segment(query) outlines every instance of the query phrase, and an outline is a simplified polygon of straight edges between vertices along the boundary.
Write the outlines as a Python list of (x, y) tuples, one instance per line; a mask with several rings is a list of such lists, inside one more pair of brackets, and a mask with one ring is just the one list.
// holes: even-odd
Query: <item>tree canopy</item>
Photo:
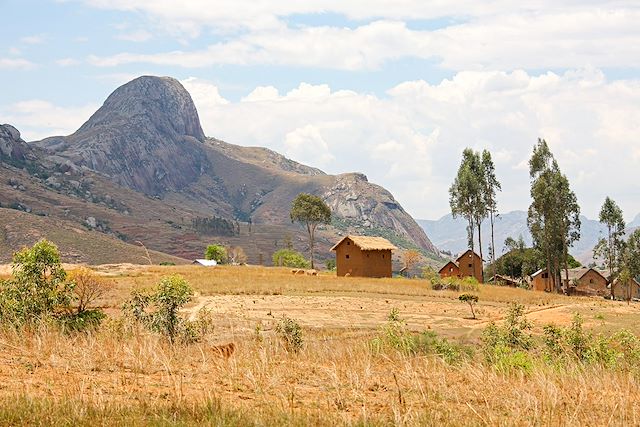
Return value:
[(290, 215), (292, 222), (298, 222), (302, 224), (306, 227), (309, 237), (309, 245), (310, 251), (311, 267), (314, 268), (314, 255), (315, 233), (316, 229), (319, 224), (328, 224), (331, 220), (331, 211), (328, 205), (319, 197), (311, 194), (301, 193), (292, 201)]

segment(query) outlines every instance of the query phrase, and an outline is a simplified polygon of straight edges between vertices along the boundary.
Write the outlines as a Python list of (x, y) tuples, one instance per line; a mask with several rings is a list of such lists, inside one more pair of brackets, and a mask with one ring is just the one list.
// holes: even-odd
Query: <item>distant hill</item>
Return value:
[[(291, 244), (298, 250), (307, 251), (304, 229), (289, 220), (290, 203), (300, 191), (320, 195), (332, 209), (334, 217), (332, 225), (322, 227), (317, 237), (319, 259), (331, 257), (329, 249), (338, 238), (346, 233), (383, 235), (402, 248), (419, 248), (427, 257), (438, 258), (437, 250), (423, 230), (387, 190), (368, 181), (362, 173), (328, 175), (318, 169), (300, 164), (268, 149), (234, 145), (204, 135), (196, 109), (189, 94), (177, 80), (167, 77), (142, 76), (116, 89), (86, 123), (70, 136), (56, 136), (28, 143), (21, 139), (19, 131), (10, 125), (0, 125), (0, 206), (29, 213), (41, 218), (32, 222), (43, 226), (61, 220), (76, 227), (102, 233), (129, 243), (142, 242), (149, 248), (184, 258), (201, 256), (206, 245), (212, 242), (243, 246), (251, 262), (268, 263), (274, 250)], [(240, 116), (238, 126), (244, 125)]]
[[(468, 248), (467, 241), (466, 222), (461, 218), (454, 219), (449, 213), (438, 220), (418, 220), (418, 222), (440, 250), (447, 251), (456, 254)], [(495, 227), (496, 256), (504, 253), (504, 242), (507, 237), (518, 238), (521, 234), (528, 245), (532, 244), (531, 236), (527, 226), (527, 213), (523, 211), (514, 211), (500, 215), (496, 220)], [(598, 240), (606, 235), (606, 228), (596, 220), (591, 220), (581, 215), (581, 238), (571, 249), (570, 253), (585, 265), (593, 261), (592, 251)], [(482, 227), (483, 249), (486, 259), (490, 242), (490, 224), (486, 220)], [(636, 227), (640, 226), (640, 214), (627, 226)]]

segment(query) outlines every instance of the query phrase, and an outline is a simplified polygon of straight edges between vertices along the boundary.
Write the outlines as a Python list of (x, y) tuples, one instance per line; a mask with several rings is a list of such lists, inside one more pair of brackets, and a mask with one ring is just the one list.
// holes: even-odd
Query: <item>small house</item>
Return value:
[(460, 270), (457, 264), (452, 261), (450, 261), (438, 271), (441, 278), (454, 277), (460, 277)]
[(567, 283), (566, 274), (564, 270), (561, 273), (562, 282), (568, 294), (583, 295), (593, 295), (604, 296), (609, 293), (608, 286), (609, 283), (606, 277), (598, 271), (592, 268), (576, 268), (574, 269), (568, 269), (568, 276), (569, 280)]
[(495, 274), (494, 276), (489, 279), (489, 283), (490, 283), (501, 286), (518, 287), (520, 286), (521, 282), (517, 279), (507, 276), (499, 274)]
[[(560, 276), (563, 289), (567, 294), (580, 295), (604, 295), (608, 294), (608, 281), (604, 274), (592, 268), (581, 267), (568, 270), (568, 276), (569, 280), (567, 281), (567, 272), (561, 269)], [(540, 269), (531, 276), (532, 280), (533, 290), (553, 292), (551, 279), (546, 269)]]
[(348, 235), (343, 238), (335, 245), (330, 249), (336, 252), (336, 264), (337, 276), (345, 276), (370, 277), (378, 278), (383, 277), (392, 277), (392, 251), (398, 249), (386, 239), (381, 237), (361, 236)]
[(216, 260), (198, 259), (195, 260), (191, 263), (193, 264), (208, 267), (213, 267), (217, 265), (217, 264)]
[(532, 289), (536, 291), (546, 291), (550, 292), (552, 291), (551, 287), (551, 283), (549, 279), (549, 275), (546, 269), (540, 269), (531, 275), (531, 279)]
[(619, 278), (612, 283), (613, 291), (614, 298), (623, 300), (632, 299), (640, 299), (640, 283), (634, 279), (630, 279), (627, 284), (622, 283)]
[(467, 250), (461, 255), (460, 255), (456, 261), (460, 271), (460, 277), (475, 277), (479, 283), (483, 283), (483, 260), (478, 254), (471, 250)]

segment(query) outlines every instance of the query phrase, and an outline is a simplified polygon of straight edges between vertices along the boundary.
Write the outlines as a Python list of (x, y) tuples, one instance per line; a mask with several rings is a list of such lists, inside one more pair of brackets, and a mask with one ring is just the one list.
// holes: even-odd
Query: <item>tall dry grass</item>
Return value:
[(261, 332), (261, 341), (250, 335), (235, 337), (239, 350), (230, 360), (221, 359), (212, 349), (215, 335), (201, 343), (188, 346), (172, 346), (157, 336), (137, 331), (125, 332), (116, 321), (95, 333), (67, 336), (47, 327), (27, 333), (5, 330), (0, 333), (0, 424), (115, 425), (181, 424), (188, 425), (392, 425), (638, 425), (640, 383), (637, 371), (615, 371), (596, 366), (571, 365), (561, 370), (538, 361), (529, 375), (518, 371), (507, 375), (497, 371), (477, 357), (453, 366), (434, 355), (409, 356), (394, 350), (372, 351), (367, 337), (351, 339), (338, 335), (306, 330), (306, 345), (299, 354), (288, 353), (271, 332)]

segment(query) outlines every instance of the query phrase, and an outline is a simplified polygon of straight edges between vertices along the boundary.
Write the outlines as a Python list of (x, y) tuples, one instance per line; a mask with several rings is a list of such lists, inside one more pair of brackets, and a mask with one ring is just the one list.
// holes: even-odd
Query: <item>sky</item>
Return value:
[(293, 159), (333, 174), (357, 171), (388, 189), (414, 218), (435, 219), (449, 212), (448, 192), (465, 147), (491, 150), (502, 187), (498, 202), (500, 211), (526, 210), (530, 203), (528, 161), (537, 138), (545, 138), (568, 178), (586, 217), (596, 218), (606, 195), (618, 202), (630, 222), (640, 211), (640, 1), (634, 0), (522, 0), (455, 1), (435, 0), (308, 0), (303, 2), (228, 0), (0, 0), (0, 122), (15, 125), (27, 141), (75, 132), (117, 87), (140, 75), (172, 76), (181, 81), (194, 99), (206, 135), (239, 145), (268, 147)]

